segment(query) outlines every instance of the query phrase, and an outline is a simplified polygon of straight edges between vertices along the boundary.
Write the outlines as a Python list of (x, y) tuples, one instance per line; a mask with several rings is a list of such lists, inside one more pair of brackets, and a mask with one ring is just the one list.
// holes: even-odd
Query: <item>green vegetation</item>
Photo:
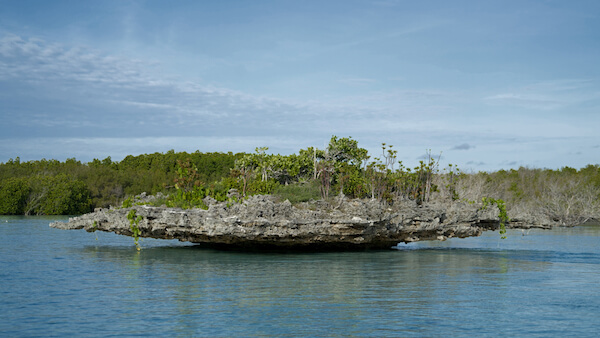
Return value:
[(28, 177), (10, 177), (2, 180), (0, 184), (0, 214), (54, 215), (63, 214), (67, 215), (72, 214), (80, 214), (90, 211), (91, 207), (91, 200), (89, 191), (84, 182), (71, 178), (62, 172), (53, 176), (43, 175)]
[(135, 209), (131, 209), (128, 214), (127, 218), (130, 222), (130, 229), (132, 233), (136, 247), (136, 248), (139, 252), (141, 249), (139, 242), (139, 238), (141, 234), (141, 230), (139, 229), (139, 225), (140, 221), (144, 218), (140, 215), (136, 215), (136, 212), (137, 213)]
[(273, 194), (281, 201), (289, 200), (293, 204), (303, 202), (307, 202), (311, 200), (318, 200), (321, 198), (320, 185), (317, 180), (313, 180), (305, 182), (300, 183), (285, 185), (280, 185), (274, 190)]
[(15, 215), (20, 214), (24, 214), (27, 203), (27, 199), (31, 190), (26, 179), (22, 178), (10, 177), (4, 180), (0, 186), (0, 213), (3, 214)]
[(482, 200), (483, 204), (482, 209), (484, 209), (491, 205), (496, 205), (499, 211), (500, 227), (500, 234), (502, 239), (506, 239), (506, 225), (510, 220), (507, 213), (506, 206), (504, 201), (500, 199), (496, 199), (488, 197), (483, 197)]
[(178, 177), (179, 161), (186, 161), (203, 170), (198, 171), (198, 180), (204, 182), (220, 181), (224, 177), (228, 177), (235, 161), (244, 154), (222, 153), (177, 153), (170, 151), (164, 154), (159, 153), (128, 156), (120, 162), (113, 162), (109, 156), (103, 160), (95, 159), (88, 163), (82, 163), (74, 159), (68, 159), (64, 162), (43, 159), (36, 161), (21, 162), (19, 158), (0, 164), (0, 214), (50, 215), (55, 214), (80, 214), (92, 211), (96, 207), (120, 206), (125, 199), (142, 193), (155, 194), (159, 192), (169, 194), (175, 191), (174, 180)]
[(452, 164), (440, 170), (439, 159), (430, 152), (413, 168), (406, 167), (398, 158), (398, 152), (392, 145), (382, 144), (380, 155), (372, 158), (354, 139), (333, 136), (325, 150), (310, 147), (290, 155), (268, 154), (268, 147), (256, 148), (254, 153), (179, 153), (171, 152), (128, 156), (119, 162), (113, 162), (110, 158), (84, 163), (71, 159), (65, 161), (47, 160), (20, 162), (19, 158), (0, 164), (0, 214), (81, 214), (99, 207), (117, 206), (130, 207), (136, 204), (133, 197), (144, 192), (153, 195), (162, 192), (166, 197), (152, 202), (157, 205), (185, 208), (207, 208), (208, 197), (231, 204), (254, 194), (274, 194), (280, 201), (288, 200), (293, 203), (329, 198), (342, 194), (350, 198), (371, 198), (387, 203), (410, 200), (418, 204), (432, 202), (453, 203), (463, 201), (481, 201), (482, 207), (494, 206), (498, 208), (503, 232), (509, 215), (516, 220), (525, 215), (566, 225), (579, 224), (591, 218), (600, 218), (600, 166), (591, 165), (579, 170), (566, 167), (559, 170), (521, 168), (514, 170), (493, 172), (465, 173)]
[[(574, 225), (581, 224), (591, 219), (600, 219), (600, 165), (589, 165), (579, 170), (567, 167), (557, 170), (521, 168), (507, 171), (503, 170), (490, 173), (481, 172), (470, 174), (462, 173), (453, 178), (455, 192), (461, 199), (475, 201), (481, 200), (485, 197), (505, 201), (507, 211), (513, 220), (532, 215), (541, 221), (546, 220), (564, 225)], [(438, 176), (439, 181), (448, 181), (448, 174)], [(445, 191), (446, 196), (450, 193)]]

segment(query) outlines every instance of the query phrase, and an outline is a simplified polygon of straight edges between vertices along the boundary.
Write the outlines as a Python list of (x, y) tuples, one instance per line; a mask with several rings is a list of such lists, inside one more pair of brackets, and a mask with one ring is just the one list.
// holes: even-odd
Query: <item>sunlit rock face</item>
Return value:
[(92, 213), (72, 218), (67, 222), (54, 222), (50, 226), (60, 229), (84, 229), (88, 231), (104, 231), (131, 236), (130, 220), (126, 217), (132, 208), (142, 218), (138, 225), (142, 236), (163, 239), (177, 239), (214, 247), (252, 249), (360, 250), (367, 249), (388, 249), (401, 242), (410, 242), (428, 240), (444, 240), (448, 238), (478, 236), (485, 230), (497, 229), (499, 225), (497, 208), (481, 210), (476, 206), (465, 203), (455, 203), (444, 205), (435, 204), (418, 206), (412, 202), (395, 203), (391, 205), (373, 200), (353, 200), (340, 197), (330, 203), (321, 201), (304, 203), (294, 206), (288, 201), (277, 203), (269, 196), (257, 195), (235, 204), (221, 203), (207, 199), (208, 210), (153, 207), (143, 205), (119, 209), (99, 209)]

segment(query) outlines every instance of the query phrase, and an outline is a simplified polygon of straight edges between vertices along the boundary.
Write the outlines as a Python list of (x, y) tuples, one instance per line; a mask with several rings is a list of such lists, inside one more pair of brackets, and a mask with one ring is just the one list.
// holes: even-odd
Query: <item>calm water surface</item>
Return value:
[(532, 230), (524, 236), (521, 231), (509, 231), (507, 240), (500, 240), (497, 232), (474, 238), (401, 245), (398, 250), (342, 253), (247, 253), (214, 251), (179, 242), (145, 239), (141, 242), (143, 249), (138, 253), (131, 238), (108, 233), (58, 230), (47, 227), (49, 222), (66, 218), (0, 216), (0, 336), (219, 336), (515, 336), (597, 336), (600, 332), (600, 226), (588, 226), (548, 231)]

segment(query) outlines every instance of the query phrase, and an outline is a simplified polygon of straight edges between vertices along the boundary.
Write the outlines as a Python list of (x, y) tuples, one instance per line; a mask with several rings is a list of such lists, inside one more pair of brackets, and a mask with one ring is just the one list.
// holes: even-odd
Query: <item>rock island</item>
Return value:
[[(259, 250), (264, 249), (334, 250), (390, 249), (400, 243), (430, 240), (444, 240), (448, 238), (479, 236), (483, 231), (499, 229), (498, 209), (494, 207), (484, 209), (468, 203), (457, 202), (449, 205), (438, 205), (434, 204), (418, 205), (411, 201), (391, 205), (372, 199), (350, 199), (340, 196), (329, 202), (321, 201), (304, 202), (294, 206), (288, 201), (276, 202), (270, 195), (254, 195), (238, 203), (217, 202), (209, 197), (205, 199), (208, 209), (184, 209), (138, 205), (127, 208), (103, 208), (81, 216), (70, 218), (68, 222), (54, 222), (49, 226), (60, 229), (84, 229), (88, 231), (106, 231), (129, 236), (133, 234), (131, 221), (127, 216), (133, 210), (138, 219), (139, 236), (161, 239), (176, 239), (216, 248)], [(508, 226), (549, 228), (549, 225), (513, 220)]]

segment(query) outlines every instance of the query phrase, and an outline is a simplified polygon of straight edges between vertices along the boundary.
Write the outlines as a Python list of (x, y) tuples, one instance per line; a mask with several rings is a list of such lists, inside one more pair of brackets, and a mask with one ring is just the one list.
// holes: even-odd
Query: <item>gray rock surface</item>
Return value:
[[(274, 248), (351, 250), (372, 249), (387, 249), (401, 242), (410, 242), (426, 240), (444, 240), (448, 238), (478, 236), (485, 230), (494, 230), (499, 227), (498, 210), (494, 207), (481, 211), (477, 206), (459, 202), (444, 206), (432, 204), (417, 207), (413, 202), (397, 203), (391, 206), (372, 200), (351, 200), (341, 197), (330, 203), (320, 201), (300, 204), (294, 207), (289, 201), (276, 203), (271, 196), (257, 195), (234, 205), (208, 200), (208, 210), (196, 209), (182, 209), (139, 205), (131, 208), (113, 209), (98, 209), (92, 213), (70, 218), (68, 222), (54, 222), (49, 226), (60, 229), (84, 229), (88, 231), (105, 231), (125, 235), (132, 235), (128, 214), (132, 208), (142, 219), (138, 226), (141, 231), (141, 236), (162, 239), (176, 239), (214, 247), (258, 249)], [(545, 227), (524, 222), (524, 227)]]

